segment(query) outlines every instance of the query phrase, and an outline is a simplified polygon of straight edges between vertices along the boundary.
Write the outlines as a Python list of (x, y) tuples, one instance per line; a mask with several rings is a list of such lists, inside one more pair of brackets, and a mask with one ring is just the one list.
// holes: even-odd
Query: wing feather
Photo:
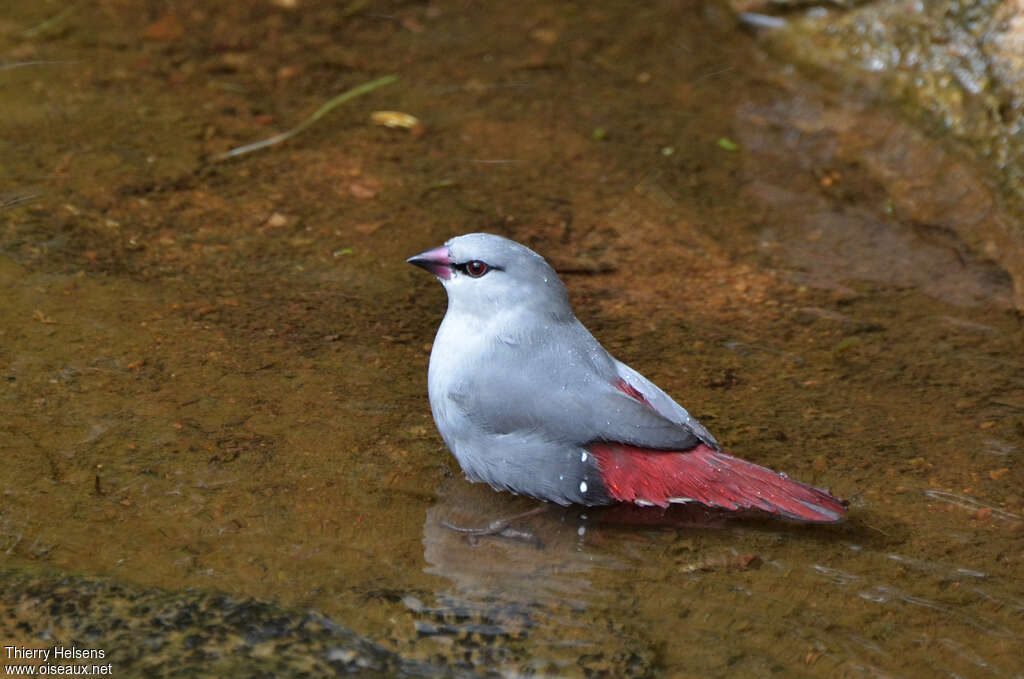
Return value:
[(618, 377), (640, 393), (651, 407), (665, 418), (690, 431), (702, 442), (714, 449), (720, 449), (718, 442), (696, 418), (689, 414), (687, 410), (674, 401), (670, 396), (641, 374), (620, 361), (614, 359)]

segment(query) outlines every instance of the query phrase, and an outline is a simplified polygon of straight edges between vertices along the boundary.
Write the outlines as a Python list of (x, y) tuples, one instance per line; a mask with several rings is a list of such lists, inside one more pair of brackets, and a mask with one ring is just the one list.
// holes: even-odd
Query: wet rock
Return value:
[[(1024, 221), (1018, 217), (1024, 198), (1024, 12), (1024, 2), (945, 0), (934, 2), (900, 0), (853, 5), (841, 3), (826, 10), (810, 10), (799, 2), (781, 6), (786, 19), (783, 29), (762, 33), (783, 56), (838, 77), (838, 83), (852, 83), (881, 91), (929, 121), (936, 121), (1000, 171), (1011, 196), (1011, 215), (1000, 218), (981, 234), (970, 219), (952, 225), (967, 241), (988, 241), (984, 250), (1015, 278), (1016, 307), (1024, 309)], [(958, 203), (962, 177), (944, 172), (922, 178), (917, 184), (934, 181), (936, 192), (946, 194), (952, 203)], [(962, 209), (985, 220), (992, 213), (967, 201)], [(971, 194), (976, 178), (969, 181), (964, 190)], [(748, 2), (738, 9), (749, 12)]]
[(778, 218), (761, 233), (760, 246), (767, 251), (776, 251), (808, 273), (820, 288), (858, 279), (918, 289), (934, 297), (958, 304), (988, 304), (1024, 308), (1024, 232), (984, 167), (947, 149), (895, 112), (868, 102), (833, 96), (823, 89), (816, 92), (804, 81), (798, 86), (784, 77), (776, 83), (790, 92), (767, 104), (753, 101), (737, 109), (736, 124), (748, 181), (741, 192), (754, 204), (763, 206)]
[(323, 677), (348, 675), (394, 677), (474, 676), (470, 671), (455, 672), (446, 668), (407, 660), (359, 636), (315, 611), (286, 609), (269, 602), (198, 591), (175, 592), (133, 586), (102, 579), (0, 570), (0, 605), (4, 637), (33, 648), (56, 645), (104, 651), (103, 663), (110, 663), (115, 676), (179, 677), (194, 676), (277, 677)]

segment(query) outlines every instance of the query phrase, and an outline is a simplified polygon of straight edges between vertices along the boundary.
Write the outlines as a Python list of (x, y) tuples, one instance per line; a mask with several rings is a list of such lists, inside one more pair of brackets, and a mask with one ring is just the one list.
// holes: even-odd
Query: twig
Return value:
[(74, 63), (78, 60), (36, 60), (32, 61), (15, 62), (4, 64), (0, 64), (0, 71), (5, 71), (23, 67), (60, 64)]
[(60, 23), (76, 9), (77, 5), (71, 5), (66, 8), (54, 16), (23, 32), (23, 36), (27, 38), (33, 38), (39, 35)]
[(0, 199), (0, 209), (11, 207), (18, 204), (32, 200), (44, 194), (42, 193), (37, 193), (33, 194), (29, 194), (6, 199)]
[(218, 161), (224, 160), (280, 143), (298, 134), (316, 122), (339, 105), (357, 97), (361, 96), (381, 87), (394, 83), (398, 80), (398, 75), (391, 74), (376, 79), (351, 89), (334, 97), (324, 104), (307, 119), (292, 129), (264, 140), (232, 149), (226, 152), (213, 156), (213, 160)]

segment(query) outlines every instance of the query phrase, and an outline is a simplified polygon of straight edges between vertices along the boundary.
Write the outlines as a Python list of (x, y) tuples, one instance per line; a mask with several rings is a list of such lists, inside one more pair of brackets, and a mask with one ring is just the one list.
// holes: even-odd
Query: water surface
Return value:
[[(116, 2), (85, 3), (63, 16), (55, 4), (14, 2), (0, 26), (2, 97), (0, 189), (0, 373), (3, 377), (0, 551), (10, 573), (69, 573), (179, 592), (191, 588), (315, 610), (405, 658), (471, 671), (579, 676), (1022, 676), (1024, 513), (1020, 459), (1024, 431), (1024, 333), (1007, 274), (928, 216), (1009, 218), (983, 169), (868, 96), (811, 80), (774, 60), (716, 3), (495, 8), (453, 3), (175, 3), (173, 9)], [(461, 232), (499, 232), (534, 246), (562, 272), (579, 317), (613, 353), (658, 383), (704, 422), (730, 451), (851, 499), (849, 521), (829, 528), (692, 512), (657, 527), (577, 508), (531, 518), (524, 524), (543, 544), (487, 539), (473, 546), (441, 523), (480, 524), (530, 508), (531, 501), (467, 484), (433, 428), (425, 393), (429, 346), (446, 305), (440, 286), (402, 260)], [(290, 129), (339, 92), (389, 72), (401, 80), (341, 107), (286, 144), (222, 163), (212, 155)], [(373, 126), (371, 110), (409, 111), (423, 121), (423, 135)], [(6, 641), (37, 643), (17, 622), (25, 609), (0, 624)], [(102, 647), (107, 615), (79, 642)]]

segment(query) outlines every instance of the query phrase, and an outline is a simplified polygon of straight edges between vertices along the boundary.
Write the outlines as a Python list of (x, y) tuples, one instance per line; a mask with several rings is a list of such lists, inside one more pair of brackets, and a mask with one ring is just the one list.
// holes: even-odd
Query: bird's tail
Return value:
[(696, 501), (709, 506), (732, 510), (758, 510), (796, 520), (812, 522), (838, 522), (846, 511), (847, 503), (825, 491), (793, 480), (785, 475), (711, 448), (702, 444), (686, 452), (658, 451), (617, 443), (597, 443), (590, 446), (590, 451), (597, 459), (607, 491), (614, 500), (667, 507), (670, 503)]

